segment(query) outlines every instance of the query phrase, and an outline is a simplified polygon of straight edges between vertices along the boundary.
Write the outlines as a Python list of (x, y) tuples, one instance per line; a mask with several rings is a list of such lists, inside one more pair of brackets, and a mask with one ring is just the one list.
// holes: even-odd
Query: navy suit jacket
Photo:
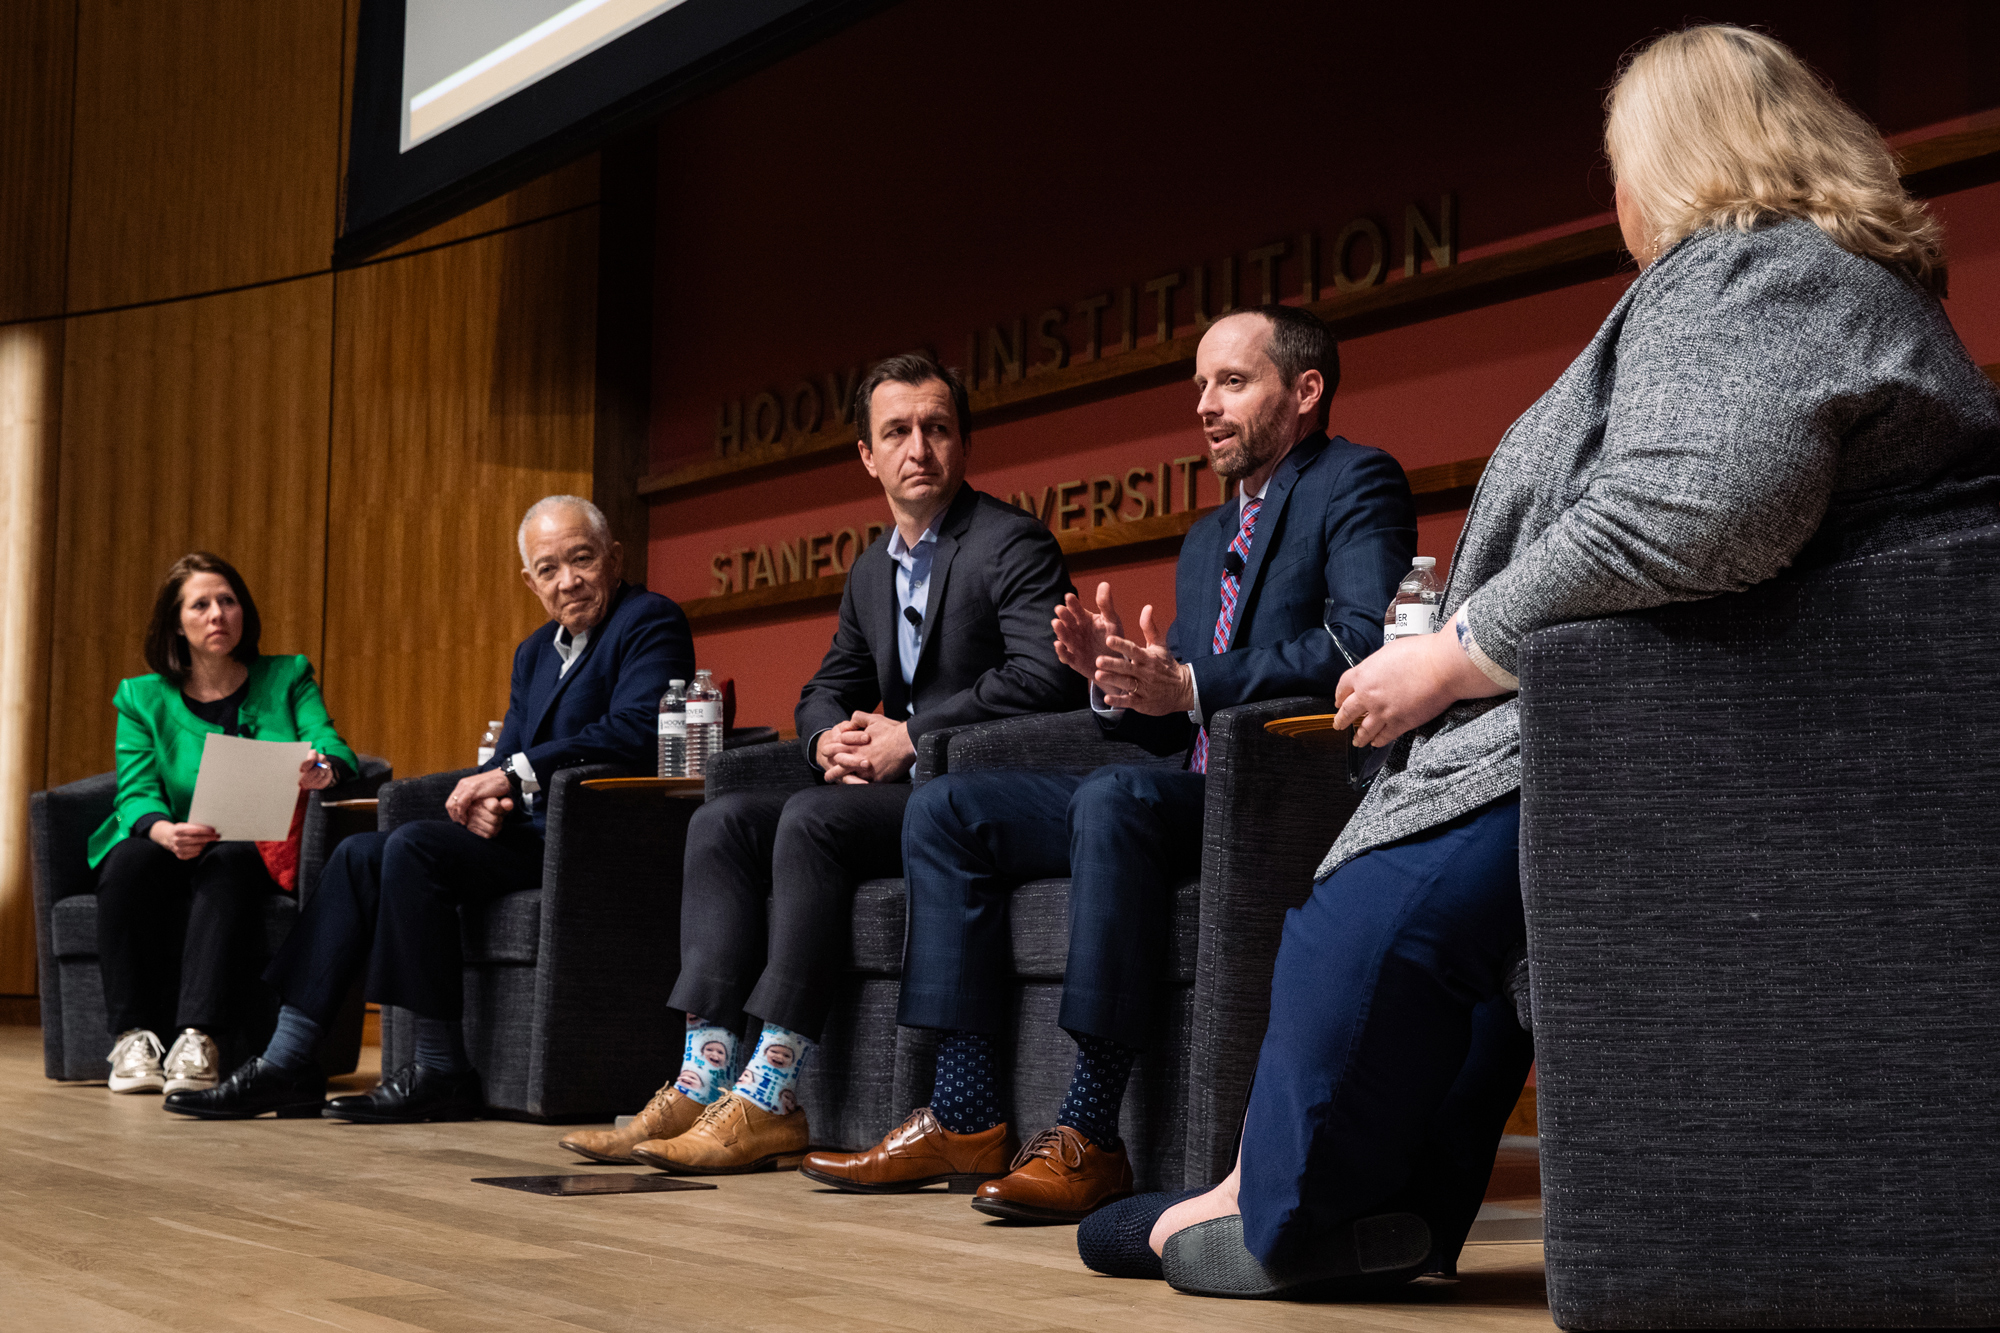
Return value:
[[(1296, 444), (1270, 479), (1243, 574), (1236, 621), (1226, 652), (1215, 654), (1212, 641), (1220, 612), (1224, 557), (1240, 526), (1241, 510), (1235, 498), (1195, 522), (1184, 540), (1176, 570), (1176, 619), (1166, 639), (1177, 660), (1191, 664), (1203, 718), (1236, 705), (1296, 695), (1330, 695), (1347, 665), (1322, 622), (1326, 599), (1339, 599), (1336, 631), (1357, 660), (1381, 646), (1385, 611), (1416, 552), (1415, 508), (1403, 468), (1385, 452), (1317, 432)], [(1197, 728), (1184, 712), (1157, 718), (1128, 709), (1107, 731), (1163, 755), (1192, 746)]]
[[(672, 679), (693, 680), (695, 659), (691, 635), (682, 609), (666, 597), (621, 583), (610, 609), (566, 675), (558, 675), (562, 663), (553, 643), (558, 624), (552, 620), (531, 633), (517, 648), (514, 658), (509, 706), (493, 759), (482, 768), (494, 769), (516, 753), (525, 753), (544, 789), (557, 769), (588, 763), (610, 763), (651, 770), (657, 762), (658, 706)], [(545, 801), (537, 801), (532, 816), (538, 828), (544, 821)]]

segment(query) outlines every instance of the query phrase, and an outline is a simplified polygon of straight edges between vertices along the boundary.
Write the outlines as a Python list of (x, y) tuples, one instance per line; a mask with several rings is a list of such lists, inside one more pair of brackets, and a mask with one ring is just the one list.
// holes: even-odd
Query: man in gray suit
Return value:
[[(852, 894), (858, 880), (902, 874), (901, 829), (917, 742), (928, 731), (1025, 713), (1081, 708), (1088, 686), (1056, 657), (1050, 617), (1073, 589), (1056, 538), (1035, 518), (963, 483), (971, 425), (966, 390), (955, 373), (920, 355), (903, 355), (876, 365), (856, 388), (860, 462), (883, 488), (895, 521), (850, 567), (832, 644), (795, 710), (800, 745), (824, 781), (797, 792), (733, 792), (705, 803), (689, 827), (679, 978), (669, 1003), (687, 1013), (687, 1052), (680, 1073), (623, 1129), (572, 1133), (562, 1146), (602, 1161), (639, 1161), (684, 1174), (730, 1173), (797, 1164), (810, 1134), (792, 1087), (822, 1030), (847, 946)], [(736, 1076), (736, 1035), (750, 1014), (764, 1023), (757, 1049)]]

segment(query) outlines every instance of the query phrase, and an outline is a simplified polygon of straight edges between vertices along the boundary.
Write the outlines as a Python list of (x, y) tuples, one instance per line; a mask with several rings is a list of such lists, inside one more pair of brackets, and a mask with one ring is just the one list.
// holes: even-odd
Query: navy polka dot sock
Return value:
[(1117, 1130), (1122, 1097), (1138, 1051), (1105, 1037), (1071, 1033), (1079, 1046), (1076, 1066), (1065, 1100), (1057, 1116), (1057, 1123), (1073, 1127), (1103, 1151), (1116, 1151), (1122, 1145)]
[(1001, 1124), (993, 1045), (990, 1036), (981, 1033), (947, 1032), (938, 1047), (935, 1083), (930, 1105), (934, 1116), (946, 1131), (960, 1134), (981, 1132)]

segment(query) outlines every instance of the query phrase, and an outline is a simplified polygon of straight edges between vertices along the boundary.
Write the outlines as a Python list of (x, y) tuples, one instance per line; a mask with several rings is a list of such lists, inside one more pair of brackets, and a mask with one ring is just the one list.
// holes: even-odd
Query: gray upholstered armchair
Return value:
[[(511, 894), (461, 912), (466, 1042), (492, 1110), (537, 1121), (607, 1119), (641, 1106), (681, 1057), (682, 1031), (665, 1004), (678, 970), (680, 893), (687, 824), (699, 802), (669, 797), (656, 790), (588, 789), (582, 783), (594, 778), (627, 776), (630, 770), (597, 764), (558, 770), (547, 786), (546, 848), (541, 889)], [(382, 789), (377, 825), (384, 833), (415, 819), (445, 819), (444, 801), (468, 769), (392, 783)], [(414, 1056), (414, 1024), (408, 1011), (386, 1006), (382, 1016), (383, 1067), (391, 1071)]]
[[(1315, 867), (1357, 802), (1345, 779), (1344, 755), (1265, 733), (1266, 720), (1333, 709), (1329, 700), (1298, 698), (1224, 710), (1213, 721), (1203, 858), (1177, 890), (1170, 964), (1172, 984), (1158, 1038), (1135, 1069), (1122, 1125), (1142, 1190), (1216, 1178), (1228, 1170), (1255, 1052), (1266, 1022), (1269, 983), (1284, 912), (1308, 896)], [(850, 975), (801, 1090), (819, 1143), (855, 1148), (871, 1143), (931, 1094), (935, 1036), (895, 1026), (906, 917), (903, 880), (866, 880), (855, 894)], [(1075, 1048), (1055, 1024), (1067, 951), (1068, 880), (1027, 883), (1012, 898), (1013, 971), (1021, 984), (1011, 1084), (1012, 1117), (1023, 1126), (1051, 1123), (1067, 1084)], [(1088, 711), (1021, 717), (923, 736), (913, 780), (921, 783), (943, 772), (1015, 768), (1085, 772), (1113, 763), (1180, 764), (1105, 738)], [(801, 787), (818, 780), (794, 742), (728, 752), (709, 781), (709, 796), (749, 787)]]
[[(86, 862), (89, 836), (111, 813), (116, 792), (116, 774), (106, 773), (33, 794), (29, 808), (35, 855), (34, 878), (40, 999), (46, 1075), (53, 1080), (104, 1079), (113, 1038), (106, 1030), (107, 1017), (97, 954), (96, 877)], [(274, 952), (295, 922), (300, 906), (312, 896), (329, 849), (329, 818), (321, 802), (372, 797), (392, 773), (387, 761), (362, 754), (360, 775), (346, 784), (310, 795), (300, 851), (296, 897), (274, 892), (267, 901), (264, 919), (264, 946)], [(215, 1034), (226, 1069), (261, 1050), (275, 1023), (277, 1000), (266, 993), (247, 1011), (237, 1032)], [(330, 1074), (350, 1073), (357, 1065), (361, 1033), (361, 1004), (357, 994), (328, 1033), (319, 1054)]]
[(1743, 593), (1534, 634), (1523, 652), (1523, 866), (1533, 992), (1549, 1292), (1554, 1320), (1565, 1328), (1992, 1324), (2000, 1321), (2000, 1143), (1993, 1110), (2000, 1097), (2000, 654), (2000, 528), (1785, 576)]

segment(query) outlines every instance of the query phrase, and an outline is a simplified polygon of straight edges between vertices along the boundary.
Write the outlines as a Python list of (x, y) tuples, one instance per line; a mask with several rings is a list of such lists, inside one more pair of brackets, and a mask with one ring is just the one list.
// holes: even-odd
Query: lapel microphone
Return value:
[(903, 611), (904, 616), (907, 621), (921, 631), (923, 616), (912, 606), (906, 606)]
[(1245, 566), (1244, 559), (1232, 548), (1226, 551), (1224, 560), (1225, 571), (1232, 576), (1241, 579)]

